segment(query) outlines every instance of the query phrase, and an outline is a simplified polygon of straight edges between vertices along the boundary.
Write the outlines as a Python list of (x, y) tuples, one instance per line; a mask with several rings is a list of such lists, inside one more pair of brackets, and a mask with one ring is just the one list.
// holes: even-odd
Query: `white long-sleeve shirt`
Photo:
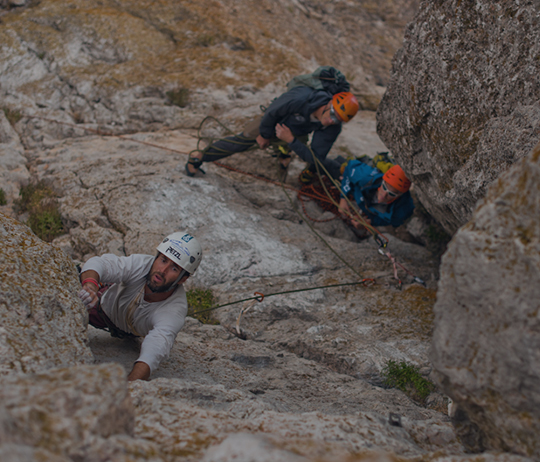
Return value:
[(146, 363), (152, 372), (156, 369), (161, 361), (168, 356), (178, 333), (183, 326), (187, 312), (187, 299), (183, 286), (179, 285), (172, 295), (165, 300), (158, 302), (144, 302), (144, 289), (146, 282), (146, 277), (155, 259), (155, 256), (136, 254), (126, 257), (119, 257), (113, 254), (105, 254), (100, 257), (93, 257), (84, 264), (82, 271), (93, 270), (99, 274), (101, 283), (114, 283), (104, 294), (101, 300), (101, 305), (104, 312), (120, 330), (140, 336), (144, 336), (138, 361)]

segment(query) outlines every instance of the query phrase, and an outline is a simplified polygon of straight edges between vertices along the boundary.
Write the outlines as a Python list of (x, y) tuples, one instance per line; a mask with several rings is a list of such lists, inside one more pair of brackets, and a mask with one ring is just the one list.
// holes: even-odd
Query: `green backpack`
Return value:
[(340, 92), (350, 91), (350, 85), (343, 74), (335, 68), (330, 66), (321, 66), (312, 73), (295, 76), (287, 83), (287, 90), (290, 90), (295, 87), (300, 86), (306, 86), (318, 90), (325, 90), (333, 95)]

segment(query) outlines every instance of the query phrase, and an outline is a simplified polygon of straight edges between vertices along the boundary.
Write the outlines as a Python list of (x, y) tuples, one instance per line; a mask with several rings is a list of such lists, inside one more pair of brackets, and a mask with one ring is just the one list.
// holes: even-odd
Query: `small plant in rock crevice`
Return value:
[(21, 188), (18, 200), (14, 201), (14, 208), (17, 214), (28, 213), (28, 217), (27, 224), (37, 236), (45, 241), (50, 242), (56, 237), (65, 232), (61, 217), (55, 192), (47, 185), (43, 182), (38, 182)]
[(171, 104), (182, 108), (186, 107), (189, 103), (189, 89), (185, 88), (178, 88), (178, 89), (166, 92), (166, 95), (169, 100)]
[(188, 315), (198, 320), (204, 324), (218, 325), (219, 321), (214, 318), (212, 311), (207, 311), (202, 313), (196, 314), (199, 311), (206, 310), (212, 307), (216, 304), (217, 300), (210, 289), (193, 288), (186, 291), (188, 306)]
[(384, 378), (384, 383), (386, 386), (399, 389), (408, 395), (413, 400), (423, 403), (430, 393), (435, 390), (435, 385), (420, 374), (418, 367), (404, 361), (400, 362), (389, 360), (383, 369), (382, 374)]
[(216, 42), (216, 38), (214, 35), (208, 34), (203, 34), (199, 36), (198, 36), (196, 40), (196, 44), (199, 46), (204, 47), (208, 47), (214, 45)]
[(7, 200), (5, 192), (1, 187), (0, 190), (0, 206), (6, 205), (7, 204)]
[(4, 113), (6, 118), (12, 126), (13, 126), (22, 119), (23, 116), (21, 112), (4, 106), (2, 109)]

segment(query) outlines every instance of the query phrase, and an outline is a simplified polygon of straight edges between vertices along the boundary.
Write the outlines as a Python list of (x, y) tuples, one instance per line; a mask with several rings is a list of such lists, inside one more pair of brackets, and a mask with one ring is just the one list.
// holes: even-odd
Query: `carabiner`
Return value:
[(384, 248), (386, 248), (388, 241), (383, 241), (381, 235), (374, 235), (375, 242), (378, 244), (379, 248), (379, 249)]
[(265, 295), (262, 293), (258, 292), (254, 292), (254, 295), (257, 296), (257, 295), (260, 297), (255, 297), (255, 301), (256, 299), (258, 302), (262, 302), (264, 299)]

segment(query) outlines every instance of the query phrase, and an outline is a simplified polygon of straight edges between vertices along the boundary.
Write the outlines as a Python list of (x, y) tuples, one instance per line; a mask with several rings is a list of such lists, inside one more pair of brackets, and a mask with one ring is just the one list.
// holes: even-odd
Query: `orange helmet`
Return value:
[(343, 122), (348, 122), (355, 116), (359, 109), (359, 104), (356, 98), (352, 93), (348, 92), (341, 92), (334, 95), (332, 101), (333, 106), (334, 110), (339, 117)]
[(409, 190), (411, 183), (400, 166), (398, 165), (394, 165), (383, 175), (383, 179), (386, 183), (394, 188), (403, 194)]

